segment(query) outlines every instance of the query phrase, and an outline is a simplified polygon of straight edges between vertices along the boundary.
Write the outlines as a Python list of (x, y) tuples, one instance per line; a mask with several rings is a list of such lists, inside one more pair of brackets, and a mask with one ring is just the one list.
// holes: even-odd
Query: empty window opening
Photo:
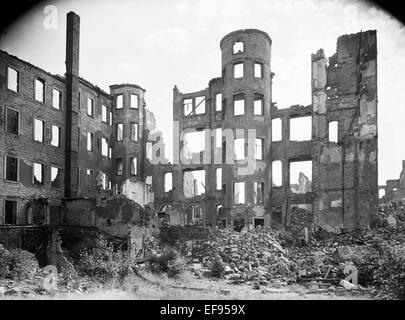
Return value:
[(86, 172), (86, 184), (89, 189), (89, 190), (93, 190), (94, 173), (95, 172), (91, 169), (87, 169)]
[(329, 141), (332, 142), (338, 143), (338, 121), (332, 121), (328, 123), (328, 127)]
[(254, 63), (254, 77), (258, 78), (262, 78), (263, 76), (263, 65), (260, 63)]
[(51, 145), (58, 147), (61, 145), (61, 128), (59, 126), (53, 125), (52, 126), (52, 134)]
[(172, 172), (166, 172), (164, 175), (164, 192), (168, 192), (172, 190)]
[(255, 138), (255, 159), (258, 160), (264, 160), (264, 139), (260, 138)]
[(123, 94), (120, 94), (116, 96), (116, 109), (122, 109), (123, 107)]
[(108, 178), (107, 180), (107, 175), (105, 173), (101, 172), (100, 171), (101, 175), (101, 186), (103, 190), (107, 190), (108, 183), (107, 182)]
[(123, 174), (123, 159), (121, 158), (116, 158), (116, 174), (120, 176), (121, 175)]
[(192, 99), (184, 99), (183, 102), (184, 115), (187, 116), (191, 114), (193, 110), (193, 103)]
[(44, 121), (38, 119), (34, 119), (34, 140), (36, 141), (43, 142), (44, 140)]
[(87, 132), (87, 150), (89, 151), (93, 151), (93, 133)]
[(279, 160), (277, 160), (272, 162), (272, 185), (273, 187), (277, 187), (282, 186), (282, 162)]
[(93, 99), (88, 97), (87, 100), (87, 110), (86, 108), (87, 115), (92, 116), (94, 115), (94, 101)]
[(282, 211), (280, 207), (273, 209), (272, 213), (271, 220), (272, 227), (273, 227), (277, 228), (282, 226)]
[(234, 191), (233, 196), (234, 204), (244, 204), (245, 202), (245, 182), (234, 182), (233, 185), (233, 189)]
[(138, 109), (138, 95), (134, 94), (131, 94), (130, 97), (130, 108)]
[(112, 127), (113, 121), (113, 116), (111, 110), (109, 113), (109, 125), (111, 125)]
[(203, 195), (205, 192), (205, 170), (191, 170), (189, 171), (184, 171), (183, 174), (183, 190), (184, 196), (188, 198)]
[(44, 165), (39, 163), (33, 163), (33, 184), (36, 185), (43, 185), (44, 183)]
[(109, 148), (108, 156), (111, 160), (112, 156), (112, 149), (110, 146)]
[(7, 108), (7, 119), (6, 128), (7, 132), (13, 134), (18, 135), (19, 131), (19, 112), (16, 111), (12, 109)]
[(379, 198), (383, 198), (385, 195), (385, 189), (379, 189)]
[(254, 218), (254, 228), (255, 228), (259, 226), (264, 227), (264, 218)]
[(244, 219), (245, 218), (237, 217), (239, 218), (234, 218), (233, 221), (233, 227), (234, 231), (240, 232), (244, 227), (245, 226)]
[(239, 53), (243, 53), (244, 49), (244, 43), (240, 41), (238, 41), (234, 43), (233, 48), (233, 52), (234, 54)]
[(13, 181), (18, 181), (18, 158), (17, 158), (10, 156), (6, 156), (6, 180)]
[(45, 81), (41, 79), (35, 79), (35, 100), (42, 102), (44, 102), (45, 94)]
[(218, 227), (221, 229), (225, 229), (227, 226), (227, 220), (225, 219), (221, 219), (218, 223)]
[(242, 63), (237, 63), (235, 64), (234, 65), (234, 78), (242, 78), (244, 75), (244, 64)]
[(234, 139), (234, 154), (235, 160), (241, 160), (245, 159), (245, 139), (243, 138), (238, 138)]
[(203, 131), (194, 131), (192, 132), (187, 132), (184, 134), (183, 147), (183, 154), (186, 159), (190, 159), (192, 158), (192, 154), (196, 153), (200, 153), (204, 151), (205, 149), (205, 132)]
[(5, 211), (4, 223), (7, 224), (13, 225), (17, 224), (17, 202), (15, 201), (5, 200), (5, 207), (4, 211)]
[(215, 147), (217, 148), (221, 148), (222, 142), (222, 129), (220, 128), (216, 128), (215, 131)]
[(206, 106), (205, 105), (206, 101), (205, 96), (200, 96), (202, 97), (196, 97), (195, 100), (195, 114), (204, 114)]
[(259, 94), (254, 94), (254, 115), (264, 115), (264, 107), (263, 103), (264, 99), (263, 100), (263, 95)]
[(16, 70), (10, 67), (8, 67), (7, 80), (7, 88), (13, 91), (18, 92), (19, 90), (19, 71)]
[(223, 94), (219, 93), (217, 94), (216, 95), (215, 106), (215, 110), (217, 111), (221, 111), (222, 109), (222, 95)]
[(116, 133), (117, 141), (123, 141), (123, 124), (121, 123), (117, 123), (116, 128)]
[(108, 142), (106, 138), (102, 137), (101, 140), (101, 154), (104, 156), (109, 156), (109, 151)]
[(312, 181), (312, 161), (295, 161), (290, 163), (290, 188), (292, 193), (303, 194), (311, 191), (312, 185), (311, 179)]
[(256, 204), (263, 204), (264, 202), (264, 182), (254, 182), (253, 187), (253, 202)]
[(307, 141), (311, 140), (312, 135), (311, 130), (312, 132), (312, 119), (309, 115), (309, 117), (305, 117), (293, 118), (290, 119), (290, 140), (293, 141)]
[(216, 205), (215, 209), (216, 217), (218, 217), (222, 212), (222, 206), (223, 205), (220, 204)]
[(107, 106), (103, 105), (102, 106), (102, 122), (107, 123), (107, 117), (108, 111)]
[(130, 174), (133, 175), (137, 175), (137, 158), (135, 157), (130, 157)]
[[(311, 212), (312, 212), (312, 204), (308, 203), (294, 203), (296, 204), (291, 204), (291, 209), (295, 208), (299, 209), (303, 209), (307, 211)], [(300, 211), (296, 210), (292, 210), (291, 215), (295, 214), (296, 213)], [(312, 214), (308, 216), (308, 217), (312, 217)]]
[(245, 113), (245, 103), (244, 94), (236, 94), (238, 95), (234, 95), (234, 114), (235, 116), (242, 115)]
[(216, 190), (221, 190), (222, 186), (222, 168), (216, 168)]
[(152, 186), (153, 178), (152, 176), (146, 176), (145, 183), (151, 186)]
[(51, 166), (51, 187), (54, 188), (60, 188), (61, 186), (61, 173), (60, 175), (61, 169), (56, 167)]
[(222, 120), (226, 119), (225, 118), (226, 112), (226, 99), (223, 99), (222, 102)]
[(222, 144), (222, 163), (225, 164), (226, 162), (226, 141), (223, 141)]
[(146, 142), (146, 158), (150, 160), (154, 159), (153, 158), (153, 146), (152, 142)]
[(138, 124), (136, 123), (131, 123), (130, 126), (130, 137), (131, 141), (138, 141)]
[(62, 97), (62, 93), (61, 91), (54, 88), (53, 87), (52, 94), (52, 106), (57, 109), (59, 110), (61, 107)]
[(279, 118), (272, 120), (272, 141), (281, 141), (282, 139), (282, 120)]

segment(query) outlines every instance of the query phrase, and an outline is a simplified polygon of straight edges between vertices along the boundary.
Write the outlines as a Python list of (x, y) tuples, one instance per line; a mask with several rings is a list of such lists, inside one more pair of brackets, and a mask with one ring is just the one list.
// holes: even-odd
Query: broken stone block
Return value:
[(357, 286), (345, 280), (341, 280), (339, 283), (340, 285), (346, 289), (350, 290), (358, 288), (357, 287)]

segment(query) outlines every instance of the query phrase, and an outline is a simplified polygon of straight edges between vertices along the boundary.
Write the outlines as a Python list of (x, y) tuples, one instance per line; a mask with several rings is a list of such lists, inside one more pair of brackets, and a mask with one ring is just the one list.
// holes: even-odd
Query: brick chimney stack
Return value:
[(77, 196), (78, 186), (77, 176), (78, 156), (78, 121), (79, 101), (80, 97), (79, 90), (79, 51), (80, 29), (80, 17), (73, 12), (68, 12), (67, 17), (66, 42), (66, 76), (66, 127), (65, 142), (66, 146), (65, 151), (65, 178), (64, 182), (65, 192), (65, 197), (73, 197)]

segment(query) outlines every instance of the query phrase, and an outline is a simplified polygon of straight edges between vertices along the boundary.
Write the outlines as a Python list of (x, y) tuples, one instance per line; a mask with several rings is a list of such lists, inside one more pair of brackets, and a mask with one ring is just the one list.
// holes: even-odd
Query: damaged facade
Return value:
[[(189, 223), (202, 213), (204, 225), (221, 225), (238, 229), (243, 226), (270, 225), (288, 226), (291, 219), (291, 207), (298, 206), (312, 209), (314, 225), (333, 231), (368, 227), (372, 216), (377, 210), (378, 198), (377, 165), (377, 62), (376, 30), (338, 37), (336, 54), (327, 59), (322, 49), (312, 56), (312, 104), (307, 106), (296, 105), (286, 109), (279, 109), (272, 101), (271, 40), (267, 33), (253, 28), (233, 32), (225, 36), (220, 43), (222, 58), (222, 77), (212, 79), (206, 89), (190, 93), (183, 93), (175, 86), (173, 91), (174, 149), (173, 181), (173, 189), (164, 193), (174, 215), (185, 214), (184, 222)], [(311, 175), (300, 172), (298, 181), (291, 182), (291, 170), (293, 165), (304, 161), (310, 164)], [(193, 131), (194, 136), (200, 134), (201, 148), (192, 147), (196, 152), (188, 152), (187, 131)], [(307, 134), (292, 135), (291, 127), (302, 120), (308, 124)], [(190, 187), (191, 178), (192, 192), (187, 191)], [(191, 219), (187, 219), (188, 209)]]
[[(0, 225), (35, 225), (60, 224), (113, 227), (115, 221), (130, 221), (140, 219), (149, 203), (153, 202), (152, 181), (146, 174), (147, 161), (146, 156), (148, 146), (157, 139), (148, 140), (155, 129), (155, 120), (153, 114), (147, 110), (144, 97), (145, 90), (136, 84), (118, 84), (110, 86), (109, 94), (79, 76), (79, 49), (80, 17), (71, 11), (67, 16), (66, 59), (66, 76), (54, 75), (0, 50)], [(80, 217), (72, 212), (80, 207)]]
[(405, 160), (403, 160), (402, 163), (402, 170), (400, 174), (399, 179), (393, 179), (387, 180), (385, 185), (379, 186), (379, 195), (380, 201), (381, 203), (385, 201), (387, 202), (394, 201), (405, 201)]

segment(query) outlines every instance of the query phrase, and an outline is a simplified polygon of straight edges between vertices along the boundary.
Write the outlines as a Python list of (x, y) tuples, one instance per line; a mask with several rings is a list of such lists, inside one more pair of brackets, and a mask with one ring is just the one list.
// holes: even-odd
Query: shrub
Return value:
[(84, 250), (80, 252), (80, 256), (78, 264), (78, 271), (83, 274), (93, 279), (102, 283), (105, 283), (109, 281), (121, 280), (130, 273), (132, 262), (133, 262), (128, 252), (120, 249), (114, 250), (113, 244), (101, 236), (97, 239), (95, 248), (88, 250)]
[(176, 277), (185, 271), (186, 267), (186, 263), (184, 259), (180, 256), (178, 252), (172, 248), (164, 248), (161, 254), (153, 254), (149, 257), (148, 262), (148, 266), (150, 271), (154, 273), (163, 273), (161, 272), (167, 273), (169, 277)]
[(211, 272), (212, 276), (216, 278), (220, 278), (223, 274), (224, 273), (224, 269), (225, 267), (223, 262), (222, 259), (215, 259), (212, 264), (211, 267)]
[(18, 249), (12, 249), (8, 250), (3, 247), (0, 247), (0, 278), (18, 279), (27, 278), (31, 278), (34, 274), (39, 268), (38, 262), (36, 259), (34, 254), (24, 250)]
[(368, 282), (374, 285), (378, 288), (378, 292), (377, 297), (385, 299), (392, 299), (394, 298), (405, 299), (405, 259), (404, 250), (394, 246), (380, 239), (376, 239), (373, 244), (374, 250), (366, 256), (364, 260), (368, 261), (359, 267), (359, 276), (362, 276), (361, 282)]

